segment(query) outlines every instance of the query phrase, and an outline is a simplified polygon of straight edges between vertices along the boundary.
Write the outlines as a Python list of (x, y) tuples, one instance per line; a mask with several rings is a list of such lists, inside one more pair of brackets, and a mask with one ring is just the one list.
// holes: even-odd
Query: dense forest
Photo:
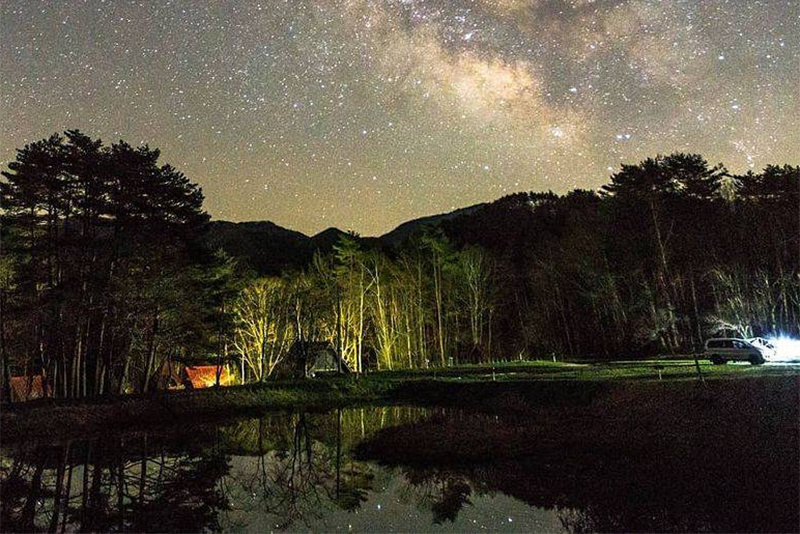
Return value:
[(305, 357), (292, 347), (328, 341), (353, 371), (432, 367), (516, 359), (612, 359), (696, 351), (707, 336), (721, 332), (755, 335), (800, 334), (800, 167), (770, 165), (761, 172), (734, 175), (694, 154), (659, 156), (621, 168), (600, 191), (575, 190), (567, 194), (520, 193), (416, 225), (406, 225), (389, 239), (366, 238), (331, 230), (312, 238), (283, 235), (280, 247), (257, 239), (259, 228), (280, 233), (272, 223), (247, 223), (245, 235), (229, 223), (209, 223), (200, 189), (174, 168), (158, 164), (159, 150), (119, 143), (107, 146), (74, 130), (25, 146), (3, 174), (0, 190), (3, 247), (0, 251), (0, 351), (3, 385), (14, 375), (42, 374), (56, 396), (72, 397), (155, 390), (163, 362), (225, 363), (245, 382), (268, 380), (281, 360)]

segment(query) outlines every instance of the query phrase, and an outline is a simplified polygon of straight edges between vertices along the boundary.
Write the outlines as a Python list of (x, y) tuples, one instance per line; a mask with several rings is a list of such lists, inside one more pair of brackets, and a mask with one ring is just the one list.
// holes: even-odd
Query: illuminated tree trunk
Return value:
[(343, 313), (340, 293), (337, 290), (336, 299), (336, 331), (337, 355), (338, 355), (337, 362), (338, 372), (342, 373), (341, 363), (344, 356), (345, 348), (344, 346), (342, 313)]
[(365, 275), (363, 266), (360, 266), (359, 285), (359, 309), (357, 347), (357, 371), (360, 376), (363, 370), (363, 342), (364, 322), (365, 292), (364, 279)]
[(437, 337), (441, 363), (444, 368), (447, 364), (445, 350), (444, 329), (443, 322), (442, 281), (440, 260), (437, 253), (434, 252), (433, 265), (434, 293), (437, 318)]
[(371, 284), (374, 288), (373, 295), (374, 308), (373, 315), (379, 359), (383, 366), (392, 369), (394, 333), (392, 312), (391, 308), (392, 302), (390, 297), (388, 304), (386, 301), (385, 282), (387, 277), (381, 273), (381, 257), (375, 257), (372, 259)]
[(423, 291), (422, 264), (421, 259), (418, 259), (417, 264), (417, 276), (416, 280), (417, 296), (417, 318), (418, 340), (418, 344), (421, 360), (425, 368), (429, 367), (427, 355), (425, 333), (425, 315), (423, 301)]

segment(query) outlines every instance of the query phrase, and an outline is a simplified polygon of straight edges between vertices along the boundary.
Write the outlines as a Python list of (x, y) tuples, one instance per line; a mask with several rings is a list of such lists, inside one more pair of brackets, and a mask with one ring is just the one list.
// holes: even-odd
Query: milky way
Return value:
[(334, 225), (368, 235), (382, 233), (403, 220), (497, 198), (512, 191), (598, 188), (620, 164), (675, 151), (697, 152), (737, 173), (772, 163), (798, 163), (800, 149), (798, 83), (800, 68), (800, 1), (471, 1), (227, 2), (46, 2), (3, 0), (0, 15), (0, 78), (2, 122), (0, 161), (9, 162), (18, 146), (68, 128), (78, 128), (107, 142), (123, 139), (160, 148), (163, 158), (203, 186), (207, 208), (214, 218), (237, 220), (267, 219), (309, 233)]

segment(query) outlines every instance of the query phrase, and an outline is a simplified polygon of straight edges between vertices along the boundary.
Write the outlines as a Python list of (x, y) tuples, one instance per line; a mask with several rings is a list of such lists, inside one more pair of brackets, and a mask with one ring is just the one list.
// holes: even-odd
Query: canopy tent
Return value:
[(313, 377), (321, 373), (351, 373), (350, 368), (328, 342), (306, 342), (296, 341), (285, 358), (276, 366), (274, 373), (275, 378), (298, 378)]
[(186, 386), (195, 389), (199, 389), (211, 387), (217, 385), (217, 375), (219, 371), (219, 386), (227, 386), (233, 384), (233, 378), (225, 366), (208, 365), (206, 366), (187, 366), (184, 370), (186, 381)]
[(12, 402), (21, 402), (50, 396), (45, 393), (43, 375), (33, 375), (31, 376), (12, 376), (10, 380), (11, 390), (11, 398)]

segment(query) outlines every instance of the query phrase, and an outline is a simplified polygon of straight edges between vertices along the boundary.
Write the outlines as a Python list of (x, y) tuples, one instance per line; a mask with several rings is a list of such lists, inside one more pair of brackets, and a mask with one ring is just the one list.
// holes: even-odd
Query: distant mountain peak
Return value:
[[(311, 261), (315, 252), (329, 253), (343, 237), (351, 234), (335, 227), (330, 227), (311, 236), (282, 227), (270, 221), (248, 221), (244, 222), (210, 221), (206, 241), (213, 249), (221, 248), (233, 257), (238, 258), (262, 275), (278, 275), (285, 271), (305, 268)], [(390, 248), (398, 246), (424, 228), (438, 225), (443, 222), (475, 212), (487, 205), (482, 203), (445, 213), (423, 217), (406, 222), (380, 237), (357, 237), (360, 244), (367, 248)]]
[(422, 217), (405, 222), (401, 224), (391, 231), (377, 238), (382, 242), (391, 246), (395, 246), (400, 244), (422, 229), (426, 227), (436, 226), (442, 222), (464, 215), (472, 213), (486, 206), (488, 203), (479, 203), (468, 207), (460, 208), (450, 212)]
[(329, 236), (334, 236), (347, 235), (347, 232), (344, 231), (335, 227), (330, 227), (324, 230), (323, 230), (312, 236), (314, 240), (325, 238)]

